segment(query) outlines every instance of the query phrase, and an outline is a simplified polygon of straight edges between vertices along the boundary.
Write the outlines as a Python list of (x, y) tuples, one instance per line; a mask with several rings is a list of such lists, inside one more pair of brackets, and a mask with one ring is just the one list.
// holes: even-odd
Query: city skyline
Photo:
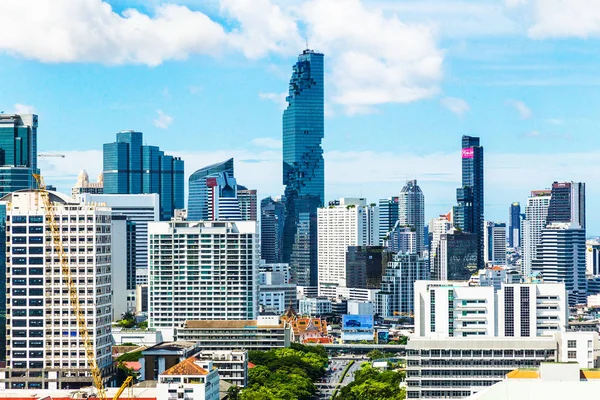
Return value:
[[(445, 9), (433, 11), (432, 2), (406, 2), (400, 5), (389, 2), (348, 2), (348, 12), (371, 17), (383, 27), (401, 29), (393, 24), (395, 16), (422, 40), (425, 48), (443, 61), (435, 92), (412, 102), (380, 99), (370, 109), (351, 109), (340, 102), (340, 83), (351, 74), (343, 65), (349, 32), (327, 37), (308, 27), (309, 47), (324, 52), (331, 61), (326, 69), (327, 105), (325, 150), (326, 174), (326, 200), (347, 196), (367, 196), (371, 202), (397, 194), (405, 180), (416, 178), (427, 195), (426, 220), (445, 211), (454, 204), (454, 190), (461, 178), (455, 143), (462, 134), (479, 136), (486, 147), (486, 220), (507, 221), (506, 207), (513, 201), (525, 202), (530, 189), (547, 187), (553, 180), (589, 182), (589, 234), (599, 234), (600, 215), (593, 212), (600, 189), (593, 186), (593, 172), (600, 144), (593, 134), (595, 123), (590, 117), (600, 99), (592, 90), (582, 90), (581, 86), (594, 83), (591, 71), (599, 59), (589, 52), (594, 44), (577, 39), (587, 33), (566, 27), (555, 35), (568, 40), (553, 39), (549, 31), (542, 35), (536, 29), (549, 22), (523, 5), (515, 8), (501, 2), (481, 1), (476, 8), (462, 7), (460, 16)], [(233, 49), (228, 57), (214, 58), (185, 49), (180, 57), (159, 49), (154, 63), (125, 47), (122, 60), (106, 60), (104, 65), (87, 52), (53, 60), (25, 45), (17, 52), (12, 42), (1, 45), (3, 72), (12, 76), (0, 96), (0, 109), (6, 112), (36, 109), (41, 119), (39, 143), (40, 150), (66, 153), (66, 159), (40, 159), (40, 166), (48, 180), (66, 193), (82, 168), (94, 176), (101, 170), (101, 145), (122, 129), (134, 129), (144, 132), (148, 142), (186, 160), (186, 178), (197, 168), (232, 157), (239, 159), (238, 178), (249, 187), (258, 188), (260, 198), (282, 193), (280, 142), (281, 105), (268, 99), (281, 100), (289, 79), (289, 68), (305, 44), (292, 20), (288, 41), (283, 38), (251, 48), (262, 50), (250, 57)], [(112, 1), (111, 21), (120, 24), (127, 20), (121, 13), (131, 7), (158, 20), (161, 14), (153, 6), (131, 1)], [(222, 24), (230, 36), (233, 29), (223, 18), (231, 3), (221, 10), (214, 4), (199, 6), (187, 1), (181, 9), (196, 17), (202, 12)], [(74, 124), (65, 124), (65, 110), (89, 122), (84, 136)], [(482, 16), (467, 29), (456, 30), (465, 15)], [(369, 56), (378, 50), (388, 59), (385, 42), (379, 47), (353, 49)], [(438, 33), (417, 29), (417, 24), (431, 21)], [(274, 8), (285, 17), (292, 13), (284, 4)], [(367, 131), (382, 140), (363, 140)], [(364, 89), (364, 81), (357, 81), (350, 89)], [(189, 114), (202, 123), (185, 124)], [(305, 21), (317, 19), (313, 14), (299, 19)], [(535, 51), (535, 61), (523, 55)], [(563, 102), (565, 98), (579, 98), (579, 102)], [(246, 38), (247, 30), (242, 29), (238, 38)], [(110, 112), (111, 119), (98, 116)], [(516, 18), (519, 13), (527, 14), (527, 18)], [(189, 56), (187, 61), (172, 60)], [(376, 7), (384, 10), (378, 17)], [(492, 124), (486, 115), (494, 115)], [(512, 50), (505, 49), (509, 40)]]

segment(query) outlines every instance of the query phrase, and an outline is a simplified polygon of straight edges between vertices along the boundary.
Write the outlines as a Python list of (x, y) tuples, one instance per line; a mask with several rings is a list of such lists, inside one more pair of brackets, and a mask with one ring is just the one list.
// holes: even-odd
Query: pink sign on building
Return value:
[(473, 158), (474, 152), (473, 148), (472, 147), (470, 148), (463, 148), (462, 151), (462, 157), (463, 159), (468, 158)]

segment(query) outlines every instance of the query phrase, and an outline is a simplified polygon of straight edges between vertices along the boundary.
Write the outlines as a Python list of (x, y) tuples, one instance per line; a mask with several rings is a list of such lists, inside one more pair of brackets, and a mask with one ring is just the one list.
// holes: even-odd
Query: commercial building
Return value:
[(318, 273), (319, 295), (334, 297), (336, 286), (347, 287), (346, 266), (346, 253), (349, 246), (368, 246), (377, 244), (377, 207), (373, 205), (367, 205), (365, 198), (343, 198), (338, 201), (330, 202), (329, 207), (318, 209)]
[(569, 305), (586, 304), (587, 300), (586, 261), (586, 250), (585, 229), (571, 223), (562, 223), (556, 222), (548, 225), (541, 231), (540, 242), (537, 247), (537, 256), (532, 263), (532, 272), (541, 273), (545, 282), (564, 282), (569, 298)]
[(142, 357), (139, 360), (141, 366), (139, 380), (142, 381), (147, 380), (152, 381), (156, 381), (161, 374), (197, 353), (199, 349), (198, 345), (193, 342), (177, 341), (175, 342), (161, 342), (145, 349), (141, 353)]
[[(4, 196), (1, 200), (7, 211), (5, 220), (7, 235), (6, 250), (7, 313), (9, 317), (4, 335), (9, 340), (6, 352), (6, 368), (0, 376), (0, 384), (7, 388), (20, 389), (47, 389), (74, 388), (91, 385), (92, 378), (87, 361), (84, 344), (79, 334), (77, 319), (72, 310), (69, 291), (64, 282), (60, 258), (55, 247), (48, 244), (46, 216), (40, 191), (22, 190)], [(111, 273), (111, 210), (107, 207), (78, 204), (70, 196), (55, 192), (49, 192), (61, 233), (73, 280), (76, 286), (82, 310), (85, 315), (90, 337), (97, 359), (99, 368), (108, 376), (112, 365), (111, 352), (112, 343), (111, 332), (112, 309), (111, 302), (112, 280)]]
[(14, 191), (33, 188), (36, 186), (32, 173), (39, 173), (37, 161), (38, 154), (37, 147), (37, 138), (38, 116), (34, 114), (0, 114), (0, 197)]
[(521, 248), (521, 222), (522, 218), (521, 211), (521, 207), (519, 202), (513, 202), (509, 209), (509, 216), (507, 236), (508, 238), (508, 247), (513, 248)]
[(447, 233), (440, 235), (439, 252), (436, 254), (439, 255), (439, 271), (432, 272), (432, 278), (442, 280), (462, 281), (467, 280), (478, 270), (478, 238), (475, 234), (457, 230), (453, 228)]
[(317, 286), (317, 261), (316, 220), (317, 208), (324, 205), (324, 160), (321, 142), (324, 137), (324, 55), (307, 49), (300, 54), (293, 70), (289, 85), (289, 92), (286, 98), (287, 106), (283, 114), (282, 150), (283, 154), (283, 183), (285, 187), (286, 215), (283, 234), (282, 261), (291, 264), (295, 283), (305, 286)]
[(404, 253), (395, 255), (393, 261), (389, 262), (382, 280), (381, 289), (376, 295), (376, 313), (381, 317), (390, 317), (400, 315), (409, 315), (413, 313), (414, 309), (414, 291), (416, 281), (429, 279), (429, 267), (427, 261), (417, 254)]
[(72, 199), (78, 199), (79, 195), (84, 193), (95, 194), (103, 194), (103, 174), (102, 172), (98, 175), (97, 182), (90, 182), (88, 173), (84, 169), (79, 174), (76, 182), (72, 189)]
[(551, 192), (551, 197), (548, 211), (547, 224), (557, 223), (569, 223), (580, 226), (584, 230), (586, 226), (585, 219), (585, 183), (567, 182), (560, 183), (558, 182), (553, 182)]
[(259, 251), (259, 243), (256, 222), (252, 221), (229, 222), (209, 221), (202, 222), (184, 221), (173, 221), (169, 222), (153, 222), (148, 225), (150, 258), (149, 263), (149, 307), (148, 318), (149, 328), (154, 328), (162, 331), (165, 339), (172, 340), (174, 329), (189, 320), (253, 320), (257, 315)]
[(597, 240), (586, 240), (586, 274), (592, 276), (600, 276), (600, 242)]
[(259, 305), (262, 311), (269, 312), (273, 312), (281, 316), (287, 308), (292, 307), (297, 308), (297, 287), (294, 283), (289, 283), (291, 278), (290, 273), (290, 267), (286, 264), (261, 264), (258, 279), (259, 301)]
[(234, 178), (234, 161), (231, 157), (230, 159), (204, 167), (194, 172), (188, 179), (189, 191), (187, 213), (188, 211), (188, 219), (193, 221), (208, 220), (212, 219), (209, 212), (209, 199), (211, 190), (207, 183), (214, 180), (209, 178), (215, 178), (219, 176), (225, 176), (228, 178)]
[(382, 246), (348, 246), (346, 254), (346, 280), (347, 287), (353, 288), (374, 289), (378, 289), (381, 287), (382, 277), (384, 275), (387, 264), (392, 258), (392, 253)]
[(257, 209), (258, 211), (257, 196), (257, 191), (253, 189), (248, 189), (238, 184), (237, 197), (241, 214), (241, 219), (245, 221), (258, 221)]
[(522, 263), (522, 275), (525, 277), (530, 276), (532, 263), (536, 256), (538, 246), (541, 239), (541, 231), (546, 225), (546, 223), (551, 196), (550, 190), (537, 190), (532, 191), (525, 208), (525, 220), (522, 221), (522, 227), (521, 232), (523, 237), (522, 242), (522, 250), (523, 254)]
[(283, 251), (283, 233), (285, 217), (285, 202), (280, 199), (276, 199), (269, 197), (261, 200), (261, 219), (260, 223), (261, 231), (261, 258), (267, 263), (281, 263), (283, 258), (282, 249)]
[(136, 285), (141, 284), (147, 284), (148, 256), (148, 223), (159, 221), (160, 217), (160, 203), (158, 194), (96, 194), (84, 193), (79, 196), (80, 203), (85, 204), (104, 204), (110, 208), (114, 216), (125, 216), (127, 220), (127, 234), (126, 238), (127, 250), (127, 267), (126, 290), (131, 291), (136, 290)]
[(480, 144), (480, 137), (462, 136), (462, 186), (457, 189), (457, 199), (458, 205), (453, 208), (453, 222), (455, 227), (466, 233), (470, 233), (476, 235), (477, 261), (477, 268), (480, 269), (484, 267), (484, 259), (483, 255), (484, 247), (484, 239), (483, 235), (484, 225), (484, 155), (483, 148)]
[(441, 257), (440, 250), (441, 252), (440, 243), (442, 234), (445, 234), (452, 229), (452, 223), (449, 215), (440, 215), (439, 217), (431, 219), (429, 225), (429, 233), (431, 237), (429, 255), (431, 279), (436, 280), (442, 280)]
[(399, 197), (399, 206), (398, 221), (401, 226), (410, 227), (416, 232), (416, 252), (420, 253), (425, 249), (424, 228), (425, 223), (424, 210), (424, 196), (416, 180), (408, 180), (405, 185), (401, 190)]
[(320, 316), (330, 314), (332, 313), (332, 302), (328, 298), (322, 297), (315, 297), (311, 298), (304, 298), (299, 300), (299, 315), (315, 317), (316, 316)]
[(393, 253), (418, 253), (418, 236), (415, 228), (408, 226), (402, 225), (399, 220), (388, 234), (383, 242), (388, 250)]
[(233, 350), (238, 349), (267, 351), (274, 348), (289, 347), (292, 339), (291, 325), (281, 320), (279, 316), (258, 316), (257, 320), (242, 320), (220, 321), (216, 320), (206, 321), (186, 321), (182, 326), (177, 328), (175, 335), (178, 340), (195, 342), (201, 350)]
[(384, 245), (384, 241), (388, 233), (393, 229), (396, 224), (398, 220), (399, 210), (399, 196), (394, 196), (386, 199), (379, 199), (379, 206), (378, 210), (379, 214), (379, 226), (378, 230), (379, 234), (379, 245)]
[(507, 251), (506, 246), (506, 223), (498, 223), (490, 221), (485, 221), (484, 238), (484, 259), (486, 264), (497, 265), (506, 265), (507, 261), (506, 255)]
[(116, 142), (104, 144), (103, 152), (104, 188), (104, 194), (148, 194), (157, 193), (160, 197), (160, 220), (170, 220), (174, 215), (175, 209), (184, 209), (184, 162), (180, 158), (167, 155), (156, 146), (143, 145), (143, 133), (133, 131), (122, 131), (116, 134)]
[(204, 359), (211, 360), (214, 366), (218, 368), (220, 379), (242, 388), (246, 387), (248, 382), (248, 352), (245, 350), (202, 350), (195, 356), (199, 359)]
[(162, 373), (159, 377), (157, 385), (157, 399), (164, 400), (173, 400), (177, 399), (190, 400), (219, 400), (219, 373), (217, 368), (213, 368), (213, 364), (212, 360), (198, 359), (195, 357), (191, 357)]
[(370, 301), (347, 300), (347, 314), (352, 315), (375, 315), (375, 310), (374, 303)]

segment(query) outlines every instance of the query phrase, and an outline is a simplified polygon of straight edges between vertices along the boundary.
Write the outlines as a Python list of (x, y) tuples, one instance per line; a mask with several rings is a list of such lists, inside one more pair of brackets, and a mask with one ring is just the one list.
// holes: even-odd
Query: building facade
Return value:
[(600, 242), (596, 240), (586, 240), (586, 274), (592, 276), (600, 276)]
[(330, 314), (332, 313), (332, 301), (324, 297), (317, 297), (315, 298), (304, 298), (299, 300), (299, 314), (301, 315), (314, 317), (319, 316)]
[(0, 197), (17, 190), (28, 189), (36, 187), (32, 173), (39, 173), (37, 159), (38, 155), (37, 146), (37, 138), (38, 116), (34, 114), (0, 114)]
[(522, 263), (522, 275), (525, 277), (530, 276), (532, 263), (536, 256), (537, 248), (541, 239), (541, 231), (546, 225), (548, 210), (551, 198), (550, 194), (550, 190), (538, 190), (532, 191), (525, 208), (525, 220), (522, 221), (522, 227), (521, 232), (523, 237), (522, 242), (522, 250), (523, 254)]
[(409, 180), (401, 190), (399, 197), (399, 208), (398, 221), (401, 226), (409, 227), (415, 231), (416, 235), (416, 252), (420, 253), (425, 249), (424, 228), (425, 223), (424, 204), (424, 196), (416, 180)]
[(75, 184), (72, 189), (72, 198), (77, 199), (79, 195), (84, 193), (95, 194), (103, 194), (103, 173), (98, 174), (97, 182), (90, 182), (88, 173), (83, 169), (78, 176), (77, 182)]
[(508, 247), (513, 248), (521, 248), (521, 207), (519, 202), (513, 202), (509, 209), (509, 216), (507, 236), (508, 236)]
[(234, 177), (234, 161), (232, 157), (231, 159), (204, 167), (194, 172), (188, 179), (189, 190), (188, 197), (188, 219), (192, 221), (210, 220), (209, 213), (209, 188), (207, 184), (208, 179), (216, 177), (223, 174), (230, 178)]
[(431, 238), (429, 255), (431, 280), (442, 280), (441, 257), (441, 250), (440, 243), (442, 234), (445, 234), (452, 229), (452, 224), (447, 215), (440, 215), (439, 217), (431, 219), (429, 225), (429, 230)]
[(551, 192), (551, 196), (546, 224), (557, 223), (570, 223), (579, 226), (585, 230), (585, 183), (567, 182), (560, 183), (558, 182), (553, 182)]
[(506, 254), (507, 252), (506, 223), (498, 223), (490, 221), (485, 221), (484, 238), (484, 259), (486, 264), (497, 265), (507, 265), (507, 259)]
[(104, 194), (149, 194), (156, 193), (160, 195), (160, 220), (170, 220), (174, 215), (175, 209), (184, 209), (184, 162), (180, 158), (167, 155), (156, 146), (143, 145), (143, 133), (134, 131), (122, 131), (116, 134), (116, 142), (104, 144), (103, 151)]
[(467, 280), (477, 271), (478, 243), (478, 237), (474, 234), (452, 229), (450, 232), (440, 235), (439, 256), (439, 272), (436, 271), (434, 279), (460, 281)]
[(240, 185), (238, 187), (237, 196), (241, 214), (241, 219), (245, 221), (257, 221), (258, 219), (257, 211), (258, 211), (257, 195), (257, 191), (252, 189), (248, 189)]
[(261, 219), (260, 223), (261, 231), (261, 258), (267, 263), (281, 263), (283, 258), (282, 249), (283, 251), (283, 233), (285, 218), (285, 201), (281, 199), (276, 199), (269, 197), (261, 200)]
[(205, 222), (179, 221), (157, 222), (148, 224), (149, 236), (149, 300), (148, 327), (162, 331), (166, 340), (172, 340), (174, 328), (188, 320), (250, 320), (256, 318), (258, 307), (258, 289), (259, 245), (256, 222), (251, 221), (229, 222), (209, 221)]
[(379, 289), (381, 287), (382, 277), (389, 262), (392, 258), (392, 254), (384, 246), (348, 246), (346, 254), (346, 283), (349, 288)]
[(394, 196), (386, 199), (380, 199), (378, 211), (379, 211), (379, 245), (383, 245), (387, 235), (394, 227), (399, 218), (399, 196)]

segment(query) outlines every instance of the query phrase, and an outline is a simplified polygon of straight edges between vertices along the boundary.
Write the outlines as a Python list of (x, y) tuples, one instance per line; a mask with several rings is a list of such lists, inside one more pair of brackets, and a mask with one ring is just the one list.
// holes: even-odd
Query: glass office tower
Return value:
[(160, 197), (160, 220), (169, 220), (173, 217), (175, 209), (184, 209), (184, 162), (180, 158), (167, 155), (156, 146), (143, 145), (143, 133), (133, 131), (122, 131), (117, 134), (116, 142), (105, 144), (103, 149), (104, 177), (104, 194), (148, 194), (157, 193)]

